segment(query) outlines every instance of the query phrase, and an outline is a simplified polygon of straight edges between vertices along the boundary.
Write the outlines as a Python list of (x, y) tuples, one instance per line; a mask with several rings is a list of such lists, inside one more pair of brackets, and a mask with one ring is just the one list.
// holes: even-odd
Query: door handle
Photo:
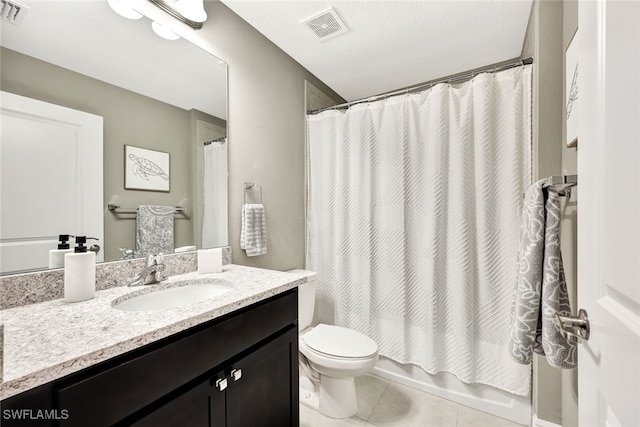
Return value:
[(581, 308), (577, 316), (564, 316), (556, 314), (554, 319), (554, 323), (563, 337), (570, 343), (580, 343), (584, 340), (588, 340), (590, 333), (590, 326), (587, 311)]

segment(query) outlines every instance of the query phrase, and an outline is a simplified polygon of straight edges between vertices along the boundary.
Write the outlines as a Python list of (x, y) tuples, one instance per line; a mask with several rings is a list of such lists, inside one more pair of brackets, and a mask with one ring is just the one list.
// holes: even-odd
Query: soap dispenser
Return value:
[(94, 298), (96, 282), (95, 277), (95, 270), (96, 254), (92, 251), (87, 251), (86, 242), (86, 236), (78, 236), (75, 238), (76, 246), (73, 253), (69, 253), (64, 256), (64, 300), (67, 302), (78, 302)]
[(67, 234), (61, 234), (58, 239), (59, 241), (57, 249), (53, 249), (49, 251), (49, 259), (48, 268), (60, 268), (64, 266), (64, 256), (68, 253), (72, 253), (73, 251), (68, 242), (70, 237), (75, 237)]

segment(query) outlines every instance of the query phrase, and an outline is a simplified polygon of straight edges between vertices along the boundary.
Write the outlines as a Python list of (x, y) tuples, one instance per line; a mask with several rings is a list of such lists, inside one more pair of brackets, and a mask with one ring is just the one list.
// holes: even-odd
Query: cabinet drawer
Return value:
[(234, 313), (228, 317), (214, 320), (174, 336), (160, 344), (153, 344), (120, 357), (114, 365), (83, 379), (74, 376), (73, 383), (57, 387), (54, 395), (59, 407), (68, 410), (69, 418), (60, 422), (61, 426), (86, 426), (90, 420), (92, 426), (111, 425), (221, 364), (251, 346), (297, 321), (297, 290), (292, 290)]

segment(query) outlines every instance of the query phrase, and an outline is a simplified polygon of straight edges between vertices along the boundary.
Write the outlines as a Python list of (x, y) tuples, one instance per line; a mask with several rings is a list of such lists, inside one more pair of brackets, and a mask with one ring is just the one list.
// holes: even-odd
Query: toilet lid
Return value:
[(365, 335), (354, 330), (342, 327), (322, 324), (319, 324), (309, 332), (303, 335), (302, 339), (308, 347), (318, 352), (333, 356), (348, 358), (365, 358), (374, 355), (378, 350), (377, 344), (371, 339)]

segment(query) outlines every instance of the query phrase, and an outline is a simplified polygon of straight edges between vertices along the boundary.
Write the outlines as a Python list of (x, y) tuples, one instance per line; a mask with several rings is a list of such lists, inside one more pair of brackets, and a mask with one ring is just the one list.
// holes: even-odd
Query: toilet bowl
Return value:
[(378, 359), (378, 349), (376, 343), (366, 336), (356, 331), (342, 327), (320, 324), (315, 327), (307, 329), (300, 334), (299, 345), (299, 350), (312, 370), (319, 375), (319, 382), (316, 376), (316, 386), (313, 390), (318, 396), (309, 396), (309, 390), (305, 390), (301, 397), (303, 403), (312, 403), (308, 405), (331, 418), (346, 418), (355, 415), (358, 411), (357, 401), (354, 378), (368, 373), (375, 365)]
[(378, 356), (378, 351), (376, 343), (366, 336), (356, 331), (343, 327), (320, 324), (315, 327), (307, 329), (300, 334), (299, 350), (308, 360), (313, 369), (320, 374), (336, 378), (353, 377), (363, 375), (370, 371), (376, 363)]
[[(372, 339), (357, 331), (342, 327), (323, 324), (319, 324), (314, 327), (309, 327), (313, 314), (315, 298), (315, 273), (309, 272), (308, 282), (298, 287), (299, 299), (299, 316), (300, 402), (332, 418), (347, 418), (356, 414), (358, 410), (354, 378), (368, 373), (375, 365), (378, 359), (378, 346)], [(302, 270), (293, 270), (299, 274)]]

